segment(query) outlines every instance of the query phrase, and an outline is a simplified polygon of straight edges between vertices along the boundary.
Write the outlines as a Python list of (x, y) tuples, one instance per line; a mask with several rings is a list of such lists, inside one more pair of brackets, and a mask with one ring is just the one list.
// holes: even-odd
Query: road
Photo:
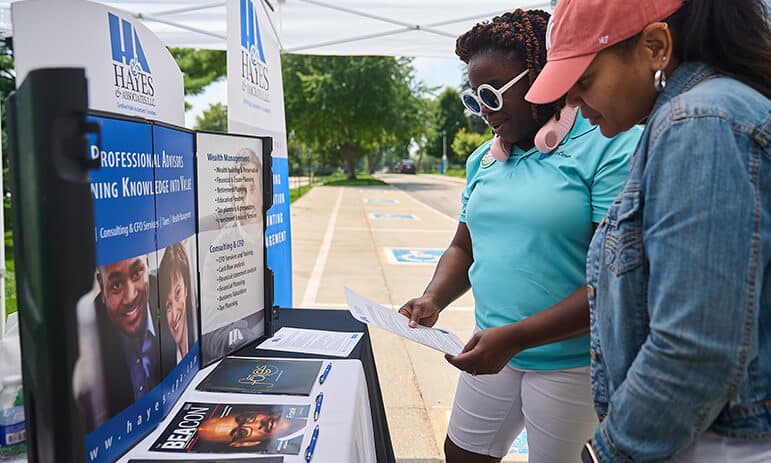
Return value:
[(453, 177), (442, 177), (438, 175), (378, 174), (378, 178), (409, 194), (412, 198), (424, 203), (430, 207), (456, 220), (459, 216), (461, 207), (460, 196), (465, 184), (464, 179)]

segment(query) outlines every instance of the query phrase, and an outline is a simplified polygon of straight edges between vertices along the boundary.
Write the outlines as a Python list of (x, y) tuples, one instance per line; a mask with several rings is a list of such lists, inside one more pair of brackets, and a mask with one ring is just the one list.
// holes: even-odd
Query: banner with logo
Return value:
[[(291, 242), (286, 131), (280, 56), (280, 48), (270, 24), (266, 8), (261, 0), (227, 0), (227, 30), (228, 132), (273, 137), (273, 207), (267, 212), (265, 238), (268, 265), (274, 273), (275, 304), (284, 307), (292, 307)], [(275, 22), (278, 17), (270, 17)]]
[(198, 283), (194, 185), (194, 139), (191, 131), (152, 124), (141, 120), (92, 114), (88, 119), (101, 125), (101, 138), (90, 136), (89, 157), (99, 161), (100, 168), (92, 171), (90, 188), (93, 200), (97, 258), (93, 289), (78, 301), (79, 343), (80, 356), (74, 381), (77, 401), (81, 409), (86, 433), (86, 460), (91, 463), (112, 461), (155, 427), (168, 413), (199, 368), (198, 314)]
[(29, 70), (48, 67), (85, 67), (88, 83), (89, 108), (145, 118), (184, 126), (184, 91), (182, 75), (175, 61), (161, 41), (137, 19), (126, 12), (83, 0), (28, 0), (11, 4), (17, 86), (21, 84)]

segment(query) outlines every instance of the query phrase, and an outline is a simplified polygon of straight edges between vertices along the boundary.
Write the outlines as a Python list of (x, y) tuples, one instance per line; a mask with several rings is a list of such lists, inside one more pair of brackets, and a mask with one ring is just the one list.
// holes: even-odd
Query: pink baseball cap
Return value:
[(682, 6), (684, 0), (560, 0), (550, 20), (546, 33), (547, 63), (527, 93), (525, 99), (531, 103), (542, 104), (557, 100), (571, 88), (588, 67), (596, 55), (604, 49), (631, 37), (640, 32), (650, 24), (667, 18)]

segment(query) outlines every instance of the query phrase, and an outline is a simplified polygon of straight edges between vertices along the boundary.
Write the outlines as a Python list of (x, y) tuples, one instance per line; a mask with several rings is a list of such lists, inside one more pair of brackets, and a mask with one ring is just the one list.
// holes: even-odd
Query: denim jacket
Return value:
[(721, 75), (702, 63), (682, 63), (669, 78), (664, 92), (658, 97), (632, 161), (629, 178), (596, 231), (587, 256), (587, 275), (591, 314), (592, 385), (595, 404), (601, 423), (592, 440), (602, 462), (643, 462), (667, 460), (707, 431), (732, 438), (771, 441), (771, 128), (769, 99), (738, 81)]

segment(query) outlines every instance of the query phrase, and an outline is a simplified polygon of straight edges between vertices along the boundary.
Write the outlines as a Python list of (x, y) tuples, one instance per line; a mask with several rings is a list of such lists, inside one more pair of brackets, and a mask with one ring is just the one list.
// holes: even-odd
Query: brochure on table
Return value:
[[(361, 363), (357, 360), (338, 359), (321, 361), (312, 359), (282, 359), (229, 357), (223, 361), (238, 360), (258, 365), (279, 361), (285, 362), (283, 368), (295, 368), (305, 371), (306, 364), (313, 370), (318, 370), (318, 364), (323, 363), (328, 372), (323, 382), (319, 381), (320, 376), (314, 372), (309, 393), (304, 395), (225, 393), (200, 390), (208, 378), (212, 376), (221, 363), (206, 367), (198, 373), (166, 419), (128, 453), (120, 458), (119, 462), (181, 461), (213, 461), (217, 458), (258, 458), (260, 463), (269, 462), (298, 463), (308, 461), (309, 452), (311, 461), (370, 462), (376, 461), (373, 430), (366, 384)], [(232, 379), (237, 382), (239, 374), (235, 374)]]
[(87, 118), (101, 127), (100, 134), (89, 139), (88, 155), (100, 167), (91, 171), (90, 190), (94, 205), (96, 248), (96, 266), (93, 289), (77, 302), (80, 356), (76, 370), (75, 395), (85, 420), (87, 462), (109, 462), (122, 455), (166, 417), (198, 370), (251, 342), (271, 335), (272, 274), (266, 267), (264, 243), (264, 215), (273, 192), (265, 178), (270, 176), (270, 138), (200, 132), (104, 112), (92, 112)]

